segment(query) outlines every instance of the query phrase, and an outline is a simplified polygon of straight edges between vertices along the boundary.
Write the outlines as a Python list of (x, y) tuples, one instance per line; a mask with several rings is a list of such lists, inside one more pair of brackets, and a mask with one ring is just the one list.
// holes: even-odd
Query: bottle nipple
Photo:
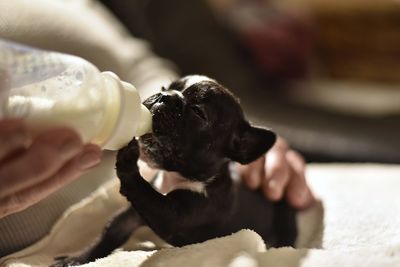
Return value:
[(120, 93), (120, 105), (118, 117), (115, 127), (112, 134), (108, 140), (103, 146), (104, 149), (117, 150), (129, 143), (132, 138), (140, 136), (152, 131), (152, 116), (150, 112), (141, 102), (140, 97), (135, 87), (131, 84), (120, 80), (114, 73), (108, 72), (103, 72), (102, 74), (106, 82), (110, 86), (117, 86)]
[(140, 118), (138, 128), (137, 126), (136, 136), (141, 136), (152, 131), (152, 115), (148, 109), (142, 103), (141, 105), (140, 114)]

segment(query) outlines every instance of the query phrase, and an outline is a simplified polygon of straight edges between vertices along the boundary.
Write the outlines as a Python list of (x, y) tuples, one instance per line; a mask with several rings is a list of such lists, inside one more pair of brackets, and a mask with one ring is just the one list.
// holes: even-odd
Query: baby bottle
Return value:
[(128, 143), (135, 136), (140, 136), (151, 131), (151, 115), (148, 109), (142, 105), (137, 91), (133, 85), (122, 81), (113, 72), (100, 72), (94, 65), (83, 59), (75, 56), (32, 48), (8, 41), (0, 38), (0, 119), (7, 118), (22, 118), (38, 132), (50, 127), (59, 126), (68, 126), (73, 128), (81, 135), (83, 142), (90, 142), (100, 145), (105, 149), (116, 150)]

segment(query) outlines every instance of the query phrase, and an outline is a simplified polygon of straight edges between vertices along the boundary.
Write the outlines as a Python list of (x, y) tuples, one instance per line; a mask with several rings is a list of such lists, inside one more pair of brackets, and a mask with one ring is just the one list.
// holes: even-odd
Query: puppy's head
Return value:
[(150, 161), (153, 166), (169, 171), (175, 171), (189, 179), (204, 181), (217, 174), (223, 164), (229, 160), (237, 161), (243, 164), (249, 163), (263, 154), (274, 144), (276, 137), (274, 133), (266, 129), (253, 127), (245, 119), (238, 101), (228, 90), (215, 81), (203, 76), (188, 76), (174, 82), (167, 88), (163, 88), (161, 93), (152, 96), (143, 103), (151, 112), (153, 116), (153, 130), (151, 134), (147, 134), (139, 139), (142, 153), (146, 161)]

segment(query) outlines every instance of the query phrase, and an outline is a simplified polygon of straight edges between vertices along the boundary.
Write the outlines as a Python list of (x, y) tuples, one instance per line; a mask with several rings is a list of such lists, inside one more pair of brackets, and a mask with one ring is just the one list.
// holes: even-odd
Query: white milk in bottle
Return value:
[(139, 136), (151, 130), (151, 114), (142, 104), (136, 89), (131, 84), (120, 81), (116, 75), (110, 72), (100, 72), (94, 65), (83, 59), (75, 56), (32, 48), (0, 39), (0, 118), (23, 118), (37, 131), (56, 126), (68, 126), (74, 128), (81, 136), (84, 142), (92, 142), (101, 146), (106, 149), (116, 150), (128, 143), (135, 136)]

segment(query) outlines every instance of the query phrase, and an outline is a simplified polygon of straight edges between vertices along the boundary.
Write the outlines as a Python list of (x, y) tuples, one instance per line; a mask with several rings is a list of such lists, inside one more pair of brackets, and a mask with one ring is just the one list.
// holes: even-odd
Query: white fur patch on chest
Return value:
[(187, 190), (201, 194), (207, 195), (205, 183), (197, 181), (191, 181), (182, 177), (182, 176), (174, 172), (170, 172), (160, 171), (154, 181), (153, 185), (157, 191), (165, 195), (172, 191), (180, 189), (181, 190)]

